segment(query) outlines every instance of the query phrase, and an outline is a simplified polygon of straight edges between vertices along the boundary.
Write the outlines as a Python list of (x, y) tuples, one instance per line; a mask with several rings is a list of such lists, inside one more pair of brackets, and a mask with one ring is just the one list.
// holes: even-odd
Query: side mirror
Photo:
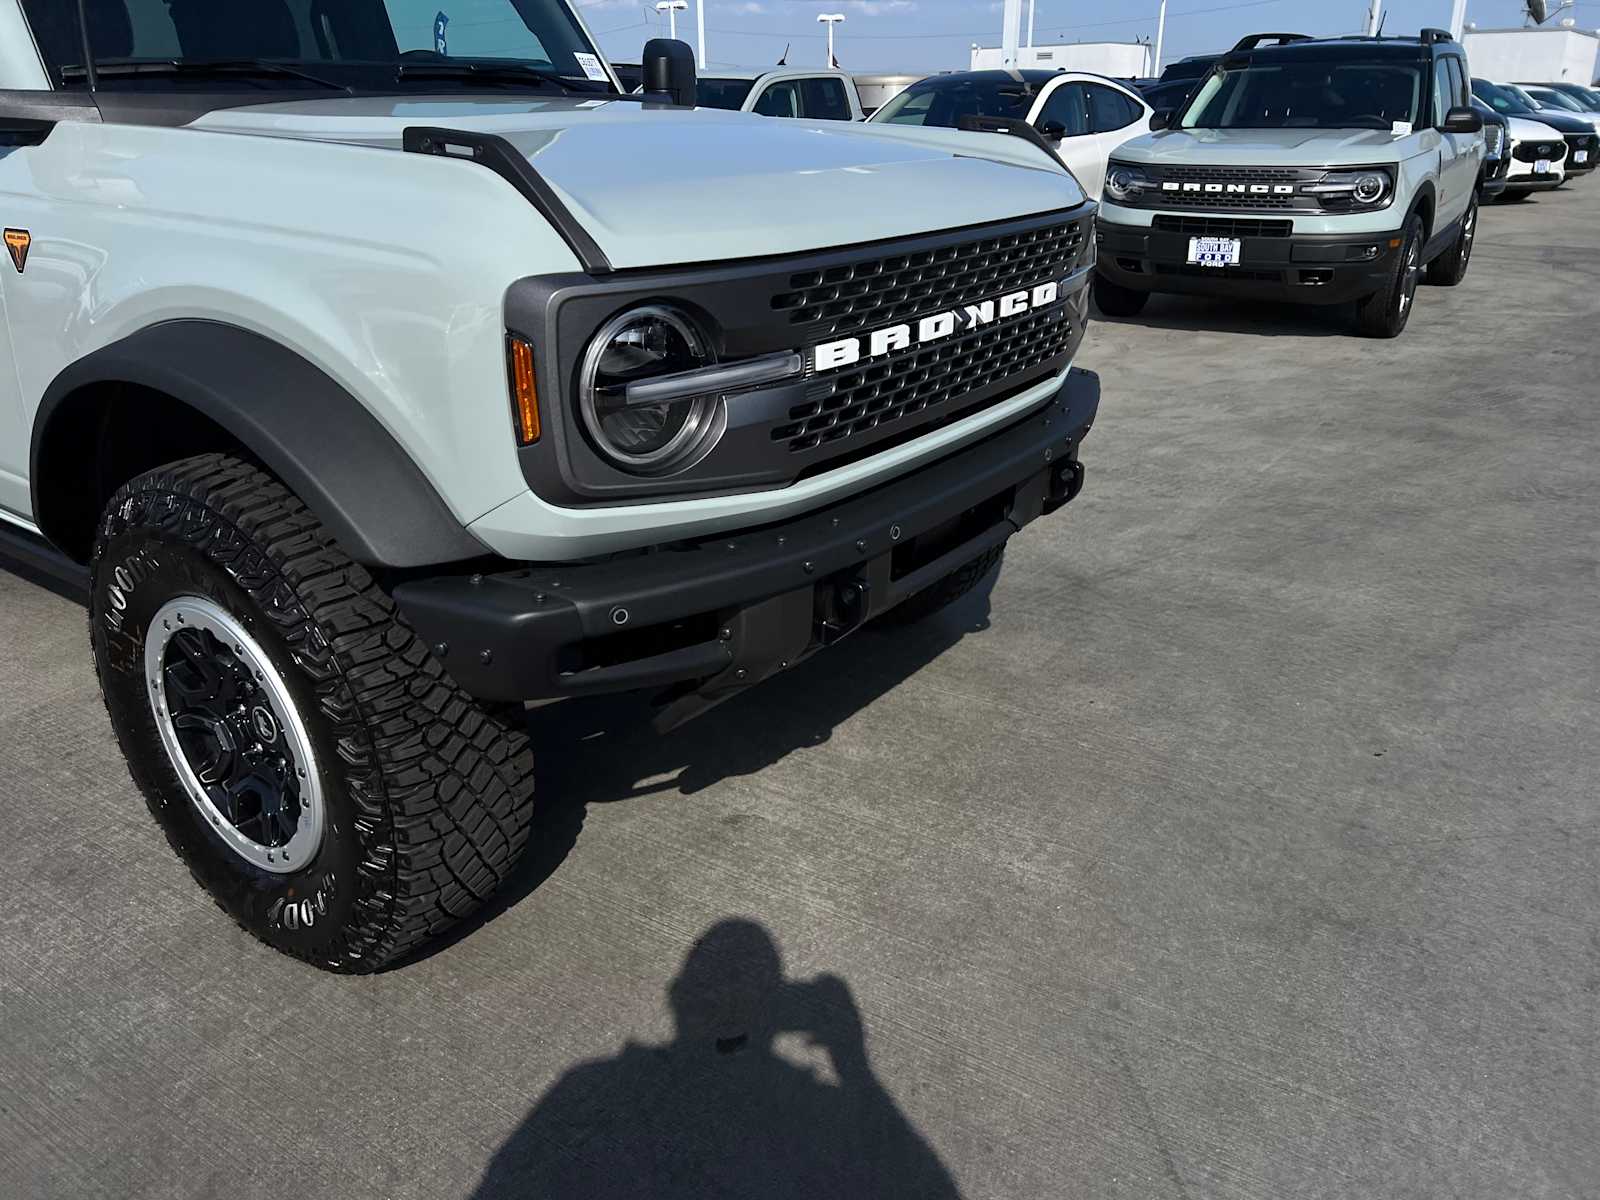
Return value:
[(690, 46), (681, 40), (665, 39), (652, 39), (645, 44), (643, 55), (643, 88), (645, 92), (666, 94), (676, 106), (695, 107), (697, 102), (697, 74), (694, 53)]
[(1067, 128), (1061, 121), (1052, 119), (1041, 122), (1039, 126), (1039, 131), (1044, 138), (1057, 142), (1067, 136)]
[(1149, 127), (1153, 132), (1171, 128), (1175, 117), (1175, 110), (1169, 109), (1160, 109), (1153, 112), (1149, 120)]
[(1482, 115), (1469, 106), (1457, 106), (1449, 110), (1439, 128), (1441, 132), (1449, 134), (1474, 134), (1482, 131), (1483, 125)]

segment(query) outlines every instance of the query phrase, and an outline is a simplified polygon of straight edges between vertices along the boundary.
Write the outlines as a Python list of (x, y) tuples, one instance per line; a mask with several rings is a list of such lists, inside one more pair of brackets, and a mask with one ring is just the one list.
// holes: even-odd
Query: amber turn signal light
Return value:
[(516, 336), (508, 336), (508, 359), (512, 406), (518, 442), (519, 446), (530, 446), (539, 440), (541, 431), (532, 345)]

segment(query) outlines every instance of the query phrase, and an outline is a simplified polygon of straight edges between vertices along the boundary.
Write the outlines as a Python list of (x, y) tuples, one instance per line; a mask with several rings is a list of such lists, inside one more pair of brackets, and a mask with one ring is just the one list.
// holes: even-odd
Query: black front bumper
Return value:
[(1194, 266), (1187, 262), (1190, 237), (1207, 235), (1188, 230), (1180, 232), (1102, 222), (1098, 227), (1099, 273), (1121, 286), (1138, 291), (1191, 294), (1310, 304), (1335, 304), (1358, 299), (1380, 290), (1391, 277), (1393, 262), (1403, 242), (1403, 231), (1331, 235), (1241, 236), (1241, 265), (1223, 268)]
[(998, 434), (864, 494), (780, 524), (588, 563), (519, 566), (500, 573), (423, 579), (400, 584), (393, 595), (406, 617), (465, 690), (484, 700), (509, 701), (683, 685), (705, 704), (746, 688), (838, 640), (1075, 497), (1084, 482), (1077, 451), (1099, 408), (1099, 379), (1092, 372), (1072, 371), (1054, 399)]

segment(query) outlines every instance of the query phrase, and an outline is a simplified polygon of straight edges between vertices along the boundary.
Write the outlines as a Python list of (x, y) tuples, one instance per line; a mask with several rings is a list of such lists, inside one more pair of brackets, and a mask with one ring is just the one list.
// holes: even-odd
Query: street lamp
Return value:
[(660, 0), (655, 6), (656, 12), (665, 12), (669, 15), (670, 37), (676, 40), (676, 13), (682, 11), (686, 11), (688, 7), (687, 0)]
[(818, 15), (817, 21), (826, 25), (828, 42), (827, 48), (828, 58), (828, 67), (833, 68), (836, 64), (834, 53), (834, 29), (836, 24), (842, 22), (846, 19), (843, 13), (825, 13)]

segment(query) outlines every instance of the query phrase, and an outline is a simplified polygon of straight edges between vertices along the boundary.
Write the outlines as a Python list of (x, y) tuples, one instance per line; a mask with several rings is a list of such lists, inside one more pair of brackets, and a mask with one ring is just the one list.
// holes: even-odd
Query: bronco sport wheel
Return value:
[(1388, 280), (1382, 289), (1357, 303), (1357, 330), (1365, 336), (1385, 339), (1397, 337), (1406, 327), (1410, 318), (1418, 285), (1422, 276), (1422, 257), (1425, 234), (1421, 217), (1413, 215), (1407, 223), (1405, 237)]
[(101, 521), (92, 562), (91, 639), (108, 713), (134, 779), (171, 844), (219, 905), (261, 941), (325, 969), (362, 973), (393, 963), (476, 910), (504, 880), (525, 848), (532, 803), (532, 762), (520, 708), (488, 712), (460, 691), (400, 618), (389, 598), (291, 493), (259, 469), (214, 453), (185, 460), (135, 479), (114, 496)]
[(883, 615), (881, 622), (888, 626), (904, 626), (918, 622), (946, 608), (973, 590), (1002, 564), (1005, 548), (1003, 544), (989, 550), (912, 596)]
[(1433, 285), (1451, 287), (1459, 285), (1466, 276), (1475, 239), (1479, 212), (1479, 203), (1475, 196), (1463, 216), (1461, 228), (1457, 240), (1448, 251), (1428, 266), (1426, 278), (1428, 283)]
[(1108, 279), (1102, 275), (1096, 274), (1093, 283), (1093, 300), (1103, 315), (1115, 317), (1132, 317), (1142, 312), (1148, 303), (1150, 293), (1124, 287)]

